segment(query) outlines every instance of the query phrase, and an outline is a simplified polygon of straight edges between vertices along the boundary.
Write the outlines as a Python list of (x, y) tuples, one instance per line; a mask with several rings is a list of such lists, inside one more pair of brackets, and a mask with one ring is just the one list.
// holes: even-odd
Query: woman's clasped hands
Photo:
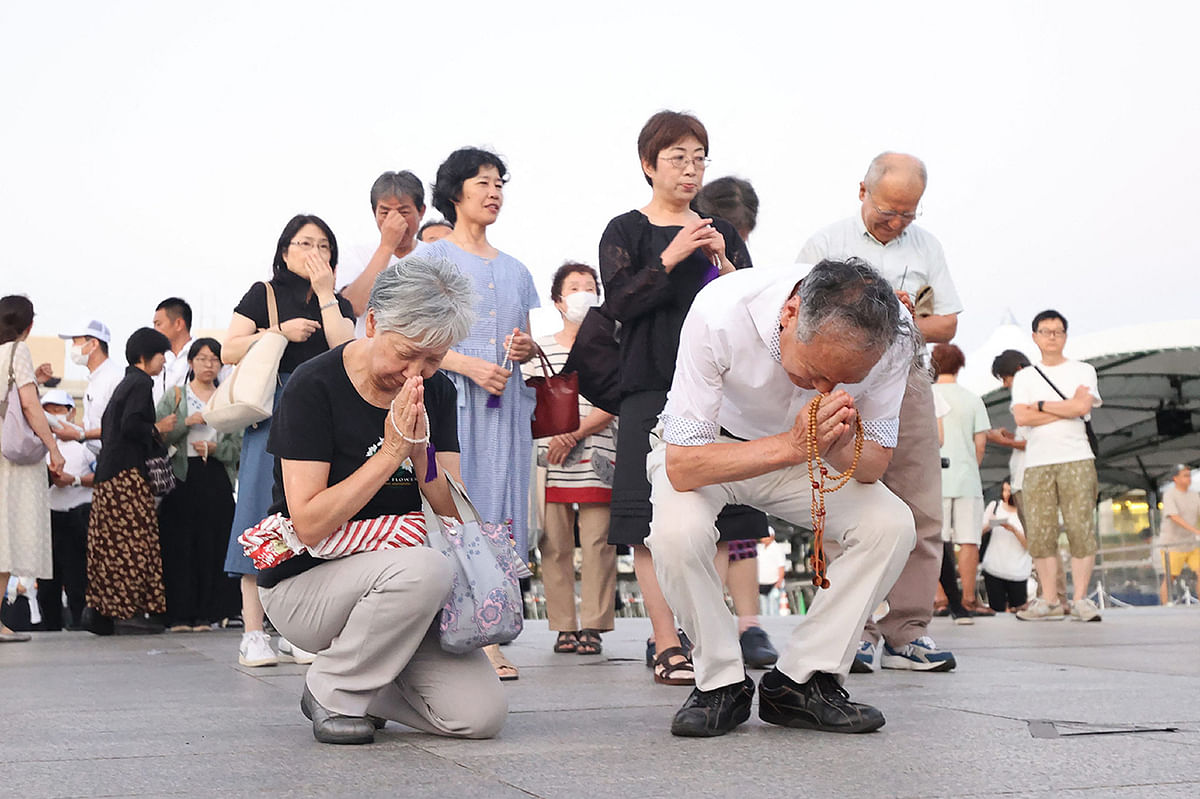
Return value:
[(696, 249), (700, 248), (708, 260), (725, 272), (727, 261), (725, 257), (725, 240), (712, 224), (712, 218), (700, 218), (685, 224), (662, 253), (661, 259), (665, 269), (669, 272), (677, 265), (688, 258)]
[(402, 462), (411, 455), (414, 447), (428, 443), (429, 435), (424, 403), (424, 388), (423, 379), (420, 375), (407, 378), (398, 395), (393, 398), (384, 426), (384, 439), (382, 451), (398, 463)]

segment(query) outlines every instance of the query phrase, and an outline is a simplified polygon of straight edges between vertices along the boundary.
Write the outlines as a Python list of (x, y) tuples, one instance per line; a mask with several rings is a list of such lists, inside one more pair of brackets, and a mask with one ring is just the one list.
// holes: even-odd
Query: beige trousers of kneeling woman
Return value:
[(329, 561), (259, 592), (264, 606), (277, 630), (296, 646), (318, 654), (307, 672), (307, 684), (315, 699), (330, 712), (353, 716), (376, 715), (429, 733), (466, 738), (490, 738), (501, 730), (507, 715), (507, 701), (497, 677), (482, 650), (458, 656), (440, 649), (435, 622), (449, 590), (452, 572), (445, 556), (427, 547), (409, 547), (395, 550), (361, 553)]

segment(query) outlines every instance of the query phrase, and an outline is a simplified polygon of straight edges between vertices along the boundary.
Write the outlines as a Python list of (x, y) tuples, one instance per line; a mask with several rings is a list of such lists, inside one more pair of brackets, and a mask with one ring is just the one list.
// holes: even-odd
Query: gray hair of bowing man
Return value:
[(477, 300), (471, 279), (465, 275), (448, 258), (417, 253), (381, 272), (374, 284), (367, 305), (368, 312), (373, 312), (377, 331), (399, 333), (421, 347), (440, 348), (454, 344), (467, 336), (475, 320), (474, 306)]
[(909, 316), (902, 312), (900, 303), (888, 281), (866, 261), (853, 257), (843, 261), (826, 259), (816, 264), (798, 285), (795, 293), (800, 297), (796, 328), (797, 340), (807, 344), (819, 333), (851, 338), (857, 350), (883, 355), (902, 335), (910, 343), (913, 362), (919, 362), (925, 341)]

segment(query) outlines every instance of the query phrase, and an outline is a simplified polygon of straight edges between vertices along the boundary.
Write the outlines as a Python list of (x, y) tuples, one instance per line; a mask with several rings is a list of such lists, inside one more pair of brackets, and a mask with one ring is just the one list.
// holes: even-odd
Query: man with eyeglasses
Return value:
[[(881, 481), (909, 507), (915, 520), (917, 542), (887, 599), (890, 612), (877, 623), (868, 620), (850, 671), (869, 674), (877, 668), (946, 672), (957, 666), (952, 653), (939, 649), (927, 633), (942, 560), (942, 506), (940, 457), (931, 381), (927, 364), (913, 365), (901, 408), (899, 434), (893, 457)], [(813, 264), (823, 259), (861, 258), (876, 268), (891, 284), (901, 302), (914, 314), (916, 324), (927, 343), (947, 343), (953, 338), (962, 307), (938, 239), (912, 222), (920, 215), (920, 203), (927, 184), (927, 169), (921, 160), (911, 155), (885, 151), (873, 159), (859, 187), (860, 211), (813, 234), (796, 260)]]
[(1039, 596), (1016, 616), (1023, 621), (1062, 620), (1067, 614), (1057, 595), (1059, 515), (1060, 511), (1070, 547), (1073, 588), (1070, 617), (1080, 621), (1101, 621), (1099, 609), (1087, 596), (1097, 545), (1093, 521), (1098, 492), (1097, 471), (1085, 424), (1093, 408), (1101, 406), (1095, 369), (1091, 365), (1063, 357), (1067, 334), (1067, 320), (1056, 310), (1045, 310), (1033, 318), (1033, 339), (1042, 356), (1040, 363), (1019, 371), (1012, 380), (1011, 410), (1016, 424), (1027, 427), (1022, 499), (1025, 513), (1028, 549), (1034, 561), (1040, 587)]

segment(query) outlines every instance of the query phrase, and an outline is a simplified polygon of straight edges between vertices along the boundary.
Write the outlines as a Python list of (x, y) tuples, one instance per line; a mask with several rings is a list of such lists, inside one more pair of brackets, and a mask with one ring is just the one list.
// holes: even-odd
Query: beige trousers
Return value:
[[(681, 492), (672, 487), (665, 472), (665, 443), (653, 432), (647, 466), (653, 512), (650, 535), (646, 539), (663, 592), (684, 630), (692, 638), (697, 687), (705, 691), (742, 681), (745, 675), (736, 621), (724, 603), (722, 583), (714, 565), (717, 541), (715, 518), (725, 504), (747, 504), (796, 524), (810, 525), (810, 483), (805, 466), (791, 467), (754, 478)], [(829, 589), (819, 590), (806, 616), (800, 619), (776, 667), (796, 682), (805, 682), (816, 672), (834, 673), (844, 678), (855, 655), (864, 621), (899, 576), (914, 542), (913, 520), (905, 505), (881, 483), (863, 484), (853, 480), (826, 498), (826, 538), (839, 544), (842, 553), (828, 565)]]
[(877, 622), (868, 622), (863, 632), (863, 639), (876, 644), (881, 636), (895, 649), (925, 634), (932, 614), (933, 602), (940, 572), (943, 549), (941, 536), (942, 520), (941, 467), (931, 381), (925, 368), (915, 367), (910, 372), (908, 384), (901, 408), (898, 442), (882, 482), (908, 506), (915, 524), (916, 542), (899, 576), (887, 596), (889, 613)]
[(542, 560), (542, 573), (549, 627), (555, 631), (575, 631), (581, 629), (608, 631), (614, 629), (616, 573), (616, 547), (608, 544), (609, 505), (601, 503), (583, 503), (578, 506), (579, 539), (582, 555), (580, 599), (580, 617), (576, 616), (574, 553), (574, 536), (575, 508), (569, 503), (547, 502), (545, 510), (545, 532), (539, 544)]
[(444, 555), (426, 547), (407, 547), (402, 549), (360, 553), (325, 563), (260, 591), (263, 605), (279, 632), (296, 646), (318, 654), (307, 673), (307, 685), (317, 701), (331, 712), (354, 716), (373, 714), (429, 733), (466, 738), (489, 738), (499, 733), (507, 714), (507, 701), (495, 673), (482, 650), (456, 656), (441, 649), (434, 624), (451, 585), (451, 569)]

